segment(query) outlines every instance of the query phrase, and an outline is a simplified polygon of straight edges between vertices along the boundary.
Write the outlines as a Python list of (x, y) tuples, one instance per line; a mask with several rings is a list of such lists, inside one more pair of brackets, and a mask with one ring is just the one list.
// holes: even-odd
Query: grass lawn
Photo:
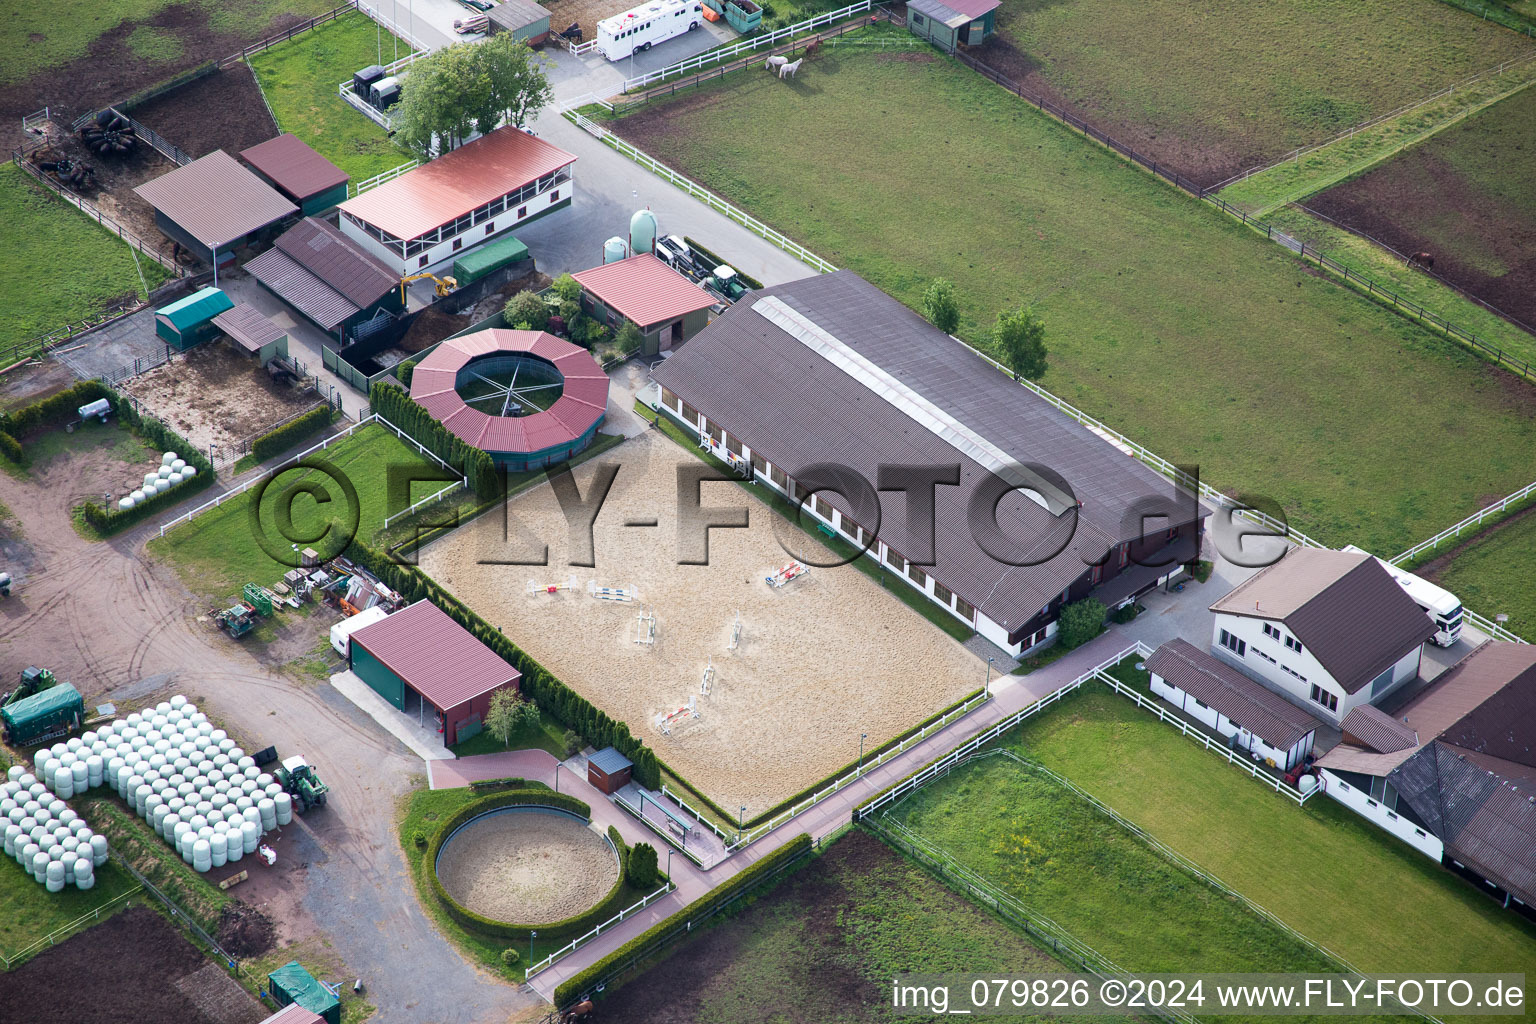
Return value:
[(1507, 628), (1521, 637), (1536, 640), (1536, 589), (1531, 585), (1536, 573), (1536, 513), (1528, 513), (1477, 539), (1458, 552), (1444, 566), (1432, 566), (1428, 573), (1430, 578), (1456, 595), (1463, 603), (1492, 619), (1498, 613), (1508, 614)]
[(157, 262), (139, 256), (125, 243), (39, 185), (18, 168), (8, 164), (0, 168), (0, 221), (6, 225), (7, 242), (0, 260), (0, 305), (7, 313), (0, 321), (0, 350), (101, 311), (117, 299), (145, 295), (144, 286), (153, 289), (170, 276)]
[(1212, 208), (1140, 172), (949, 59), (929, 54), (833, 50), (793, 83), (739, 73), (615, 121), (617, 132), (830, 260), (852, 269), (914, 308), (936, 276), (955, 281), (962, 302), (961, 335), (980, 342), (999, 311), (1030, 302), (1046, 322), (1051, 359), (1043, 386), (1173, 461), (1199, 465), (1203, 479), (1227, 491), (1271, 495), (1300, 529), (1323, 541), (1399, 550), (1536, 477), (1536, 394), (1444, 339), (1321, 278), (1298, 259)]
[(1372, 242), (1297, 206), (1287, 206), (1268, 215), (1266, 221), (1338, 262), (1471, 333), (1487, 344), (1500, 349), (1509, 356), (1536, 366), (1536, 337), (1437, 279), (1415, 268), (1406, 267), (1402, 259)]
[(177, 903), (185, 913), (211, 934), (216, 934), (223, 909), (232, 901), (232, 897), (209, 881), (208, 877), (197, 873), (160, 837), (154, 833), (143, 819), (129, 812), (123, 802), (109, 791), (103, 790), (76, 801), (76, 809), (90, 824), (93, 830), (108, 837), (113, 856), (126, 859), (155, 886)]
[[(188, 586), (200, 594), (230, 596), (248, 581), (272, 585), (291, 567), (275, 560), (261, 547), (250, 521), (253, 489), (149, 542), (149, 552), (174, 564)], [(421, 473), (437, 467), (385, 427), (369, 424), (311, 457), (322, 458), (350, 480), (358, 493), (358, 536), (372, 539), (390, 510), (388, 474), (394, 466)], [(346, 539), (347, 503), (339, 485), (315, 468), (284, 472), (261, 496), (260, 518), (272, 543), (280, 549), (288, 548), (276, 525), (282, 509), (291, 508), (293, 528), (288, 535)], [(416, 500), (442, 488), (445, 483), (436, 480), (414, 484), (410, 497)], [(331, 557), (341, 548), (329, 539), (299, 545), (316, 547), (322, 556)], [(302, 490), (316, 484), (329, 500), (322, 505), (317, 497)], [(393, 508), (402, 510), (409, 501), (397, 498)]]
[(1000, 755), (969, 763), (896, 805), (887, 815), (1038, 913), (1047, 917), (1124, 970), (1144, 972), (1272, 972), (1329, 970), (1329, 960), (1291, 935), (1172, 862), (1058, 783)]
[(384, 129), (342, 100), (337, 93), (337, 84), (349, 80), (358, 69), (379, 62), (386, 64), (410, 53), (410, 48), (361, 13), (355, 11), (252, 56), (249, 60), (282, 131), (292, 132), (353, 177), (354, 182), (375, 176), (408, 161), (413, 156), (392, 143)]
[[(240, 33), (252, 42), (269, 33), (268, 24), (283, 14), (306, 19), (335, 7), (331, 0), (235, 0), (228, 2), (193, 0), (185, 5), (169, 0), (106, 0), (77, 17), (60, 18), (47, 5), (27, 4), (7, 5), (6, 17), (0, 25), (0, 51), (7, 55), (0, 67), (0, 86), (21, 82), (36, 74), (86, 56), (95, 40), (125, 23), (147, 23), (184, 5), (193, 9), (195, 18), (217, 33)], [(181, 56), (182, 43), (173, 31), (140, 24), (127, 35), (130, 51), (141, 59), (166, 63)], [(227, 52), (199, 54), (199, 59), (224, 57)]]
[(1017, 51), (1009, 61), (984, 49), (980, 57), (1029, 86), (1049, 91), (1108, 133), (1208, 184), (1411, 102), (1529, 50), (1533, 43), (1503, 28), (1433, 0), (1252, 0), (1216, 7), (1165, 0), (1004, 0), (997, 18), (998, 34)]
[[(127, 873), (110, 861), (95, 871), (96, 884), (91, 890), (81, 891), (71, 884), (59, 893), (50, 893), (8, 856), (0, 866), (0, 952), (10, 957), (52, 932), (99, 908), (138, 885)], [(113, 912), (127, 905), (126, 901), (115, 906)]]
[(273, 949), (263, 956), (242, 961), (239, 982), (257, 996), (266, 987), (268, 976), (274, 970), (296, 960), (314, 977), (334, 984), (341, 983), (341, 1024), (359, 1024), (373, 1016), (377, 1008), (369, 1002), (366, 993), (359, 995), (353, 993), (349, 979), (358, 975), (336, 955), (327, 938), (308, 939)]
[(542, 749), (563, 760), (565, 756), (564, 736), (566, 729), (541, 709), (538, 721), (514, 732), (506, 744), (484, 729), (469, 739), (455, 745), (449, 749), (459, 758), (485, 754), (499, 753), (509, 750)]
[[(1512, 970), (1536, 960), (1536, 929), (1421, 855), (1384, 834), (1323, 795), (1299, 808), (1104, 686), (1090, 685), (1003, 738), (1006, 745), (1054, 770), (1305, 935), (1367, 972)], [(1146, 676), (1127, 663), (1118, 672), (1123, 680), (1144, 687)]]
[[(743, 908), (717, 918), (693, 936), (668, 948), (661, 960), (621, 985), (610, 984), (599, 1003), (604, 1019), (628, 1021), (684, 1020), (701, 1024), (777, 1024), (784, 1021), (815, 1021), (823, 1024), (913, 1020), (890, 1009), (890, 981), (896, 973), (978, 972), (998, 976), (1059, 973), (1068, 969), (1035, 946), (1019, 930), (961, 896), (865, 832), (854, 829)], [(1045, 1018), (1009, 1015), (1011, 1020), (1041, 1020)]]

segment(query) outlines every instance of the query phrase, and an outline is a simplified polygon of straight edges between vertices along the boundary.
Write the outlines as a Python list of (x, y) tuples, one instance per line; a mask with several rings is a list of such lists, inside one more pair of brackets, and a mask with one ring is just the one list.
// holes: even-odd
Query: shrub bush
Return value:
[(508, 968), (514, 968), (520, 963), (521, 959), (519, 952), (515, 948), (509, 947), (501, 952), (500, 959), (503, 965)]
[(0, 454), (13, 463), (19, 464), (23, 462), (25, 457), (21, 444), (10, 433), (0, 433)]
[(627, 845), (618, 829), (614, 826), (609, 826), (607, 832), (609, 838), (620, 855), (621, 871), (627, 873), (628, 869), (630, 849)]
[(572, 757), (582, 749), (582, 741), (580, 735), (573, 730), (567, 729), (562, 738), (562, 743), (566, 758)]
[(1134, 602), (1116, 609), (1110, 615), (1110, 620), (1117, 624), (1125, 624), (1134, 620), (1143, 609), (1139, 604)]
[(1101, 602), (1093, 598), (1085, 598), (1065, 606), (1061, 613), (1057, 637), (1057, 644), (1067, 650), (1071, 650), (1093, 639), (1103, 630), (1106, 610)]
[(211, 485), (214, 481), (213, 467), (206, 457), (184, 438), (153, 418), (141, 417), (131, 404), (106, 387), (101, 387), (122, 423), (154, 448), (176, 452), (190, 465), (198, 470), (194, 477), (139, 502), (131, 509), (123, 510), (94, 501), (88, 501), (78, 506), (82, 519), (100, 534), (107, 535), (121, 531)]
[(558, 296), (562, 303), (579, 303), (582, 290), (580, 283), (569, 273), (565, 273), (555, 280), (551, 287), (554, 294)]
[(54, 395), (7, 413), (0, 413), (0, 431), (21, 442), (35, 430), (57, 426), (78, 418), (78, 407), (103, 398), (109, 399), (120, 416), (118, 395), (98, 380), (87, 380), (78, 383)]
[(1192, 574), (1197, 582), (1204, 583), (1208, 581), (1212, 573), (1214, 566), (1213, 561), (1205, 560), (1198, 560), (1192, 570)]
[(287, 424), (261, 435), (252, 444), (251, 453), (259, 463), (286, 451), (317, 431), (330, 424), (334, 414), (329, 405), (322, 405), (313, 409)]
[(414, 369), (419, 360), (412, 359), (403, 361), (396, 366), (395, 375), (400, 382), (404, 389), (408, 391), (410, 387)]
[(631, 885), (639, 889), (650, 889), (656, 885), (658, 873), (658, 859), (656, 850), (650, 844), (642, 842), (636, 844), (629, 852), (625, 866), (626, 877)]
[(503, 318), (508, 325), (526, 324), (526, 329), (543, 331), (546, 327), (549, 314), (548, 308), (540, 295), (530, 290), (524, 290), (511, 297), (503, 308)]
[(416, 848), (424, 850), (428, 845), (430, 838), (424, 830), (418, 830), (414, 832), (412, 839)]

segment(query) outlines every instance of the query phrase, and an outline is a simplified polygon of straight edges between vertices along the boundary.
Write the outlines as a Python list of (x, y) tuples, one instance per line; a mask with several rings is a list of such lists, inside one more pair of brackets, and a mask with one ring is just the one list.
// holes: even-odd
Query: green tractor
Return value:
[(715, 269), (706, 282), (712, 289), (728, 300), (733, 303), (739, 300), (749, 290), (746, 284), (741, 280), (740, 276), (732, 267), (722, 264)]
[(321, 779), (313, 767), (308, 764), (302, 756), (295, 755), (283, 760), (275, 770), (274, 777), (293, 799), (295, 812), (302, 814), (311, 807), (324, 807), (329, 787)]
[(216, 624), (232, 638), (238, 639), (251, 631), (258, 621), (256, 609), (249, 604), (238, 603), (218, 613), (215, 617)]

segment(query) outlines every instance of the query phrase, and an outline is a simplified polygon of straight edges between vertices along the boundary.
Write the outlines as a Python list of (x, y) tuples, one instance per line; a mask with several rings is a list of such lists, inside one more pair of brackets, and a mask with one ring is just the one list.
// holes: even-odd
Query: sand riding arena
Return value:
[[(511, 499), (506, 518), (489, 513), (422, 550), (420, 566), (573, 688), (645, 739), (669, 765), (725, 808), (746, 806), (748, 817), (767, 809), (858, 758), (861, 733), (869, 750), (983, 684), (984, 663), (852, 566), (816, 569), (778, 589), (764, 581), (789, 559), (774, 537), (774, 512), (734, 482), (704, 483), (702, 505), (749, 507), (750, 528), (711, 531), (708, 565), (678, 565), (676, 534), (677, 465), (696, 463), (692, 455), (654, 429), (575, 469), (575, 479), (586, 496), (598, 464), (615, 463), (621, 467), (593, 528), (595, 568), (568, 565), (568, 531), (552, 487), (541, 485)], [(547, 543), (549, 566), (486, 564)], [(587, 592), (589, 581), (638, 590), (637, 601), (600, 600)], [(699, 717), (683, 713), (661, 734), (655, 717), (685, 706), (692, 698)], [(742, 626), (736, 650), (730, 644), (738, 610)], [(654, 641), (641, 642), (651, 629), (642, 615), (655, 617)], [(624, 525), (654, 519), (656, 526)]]
[(562, 921), (590, 910), (606, 898), (619, 879), (620, 866), (617, 853), (604, 836), (579, 819), (562, 811), (533, 807), (507, 807), (487, 812), (462, 826), (441, 848), (435, 868), (447, 893), (462, 906), (493, 920), (526, 924)]

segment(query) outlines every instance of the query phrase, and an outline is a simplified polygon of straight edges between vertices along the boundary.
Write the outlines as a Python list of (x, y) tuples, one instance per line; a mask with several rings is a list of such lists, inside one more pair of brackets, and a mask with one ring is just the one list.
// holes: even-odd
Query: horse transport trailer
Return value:
[(597, 47), (609, 61), (618, 61), (659, 43), (699, 28), (703, 20), (703, 9), (698, 0), (655, 0), (598, 22)]

